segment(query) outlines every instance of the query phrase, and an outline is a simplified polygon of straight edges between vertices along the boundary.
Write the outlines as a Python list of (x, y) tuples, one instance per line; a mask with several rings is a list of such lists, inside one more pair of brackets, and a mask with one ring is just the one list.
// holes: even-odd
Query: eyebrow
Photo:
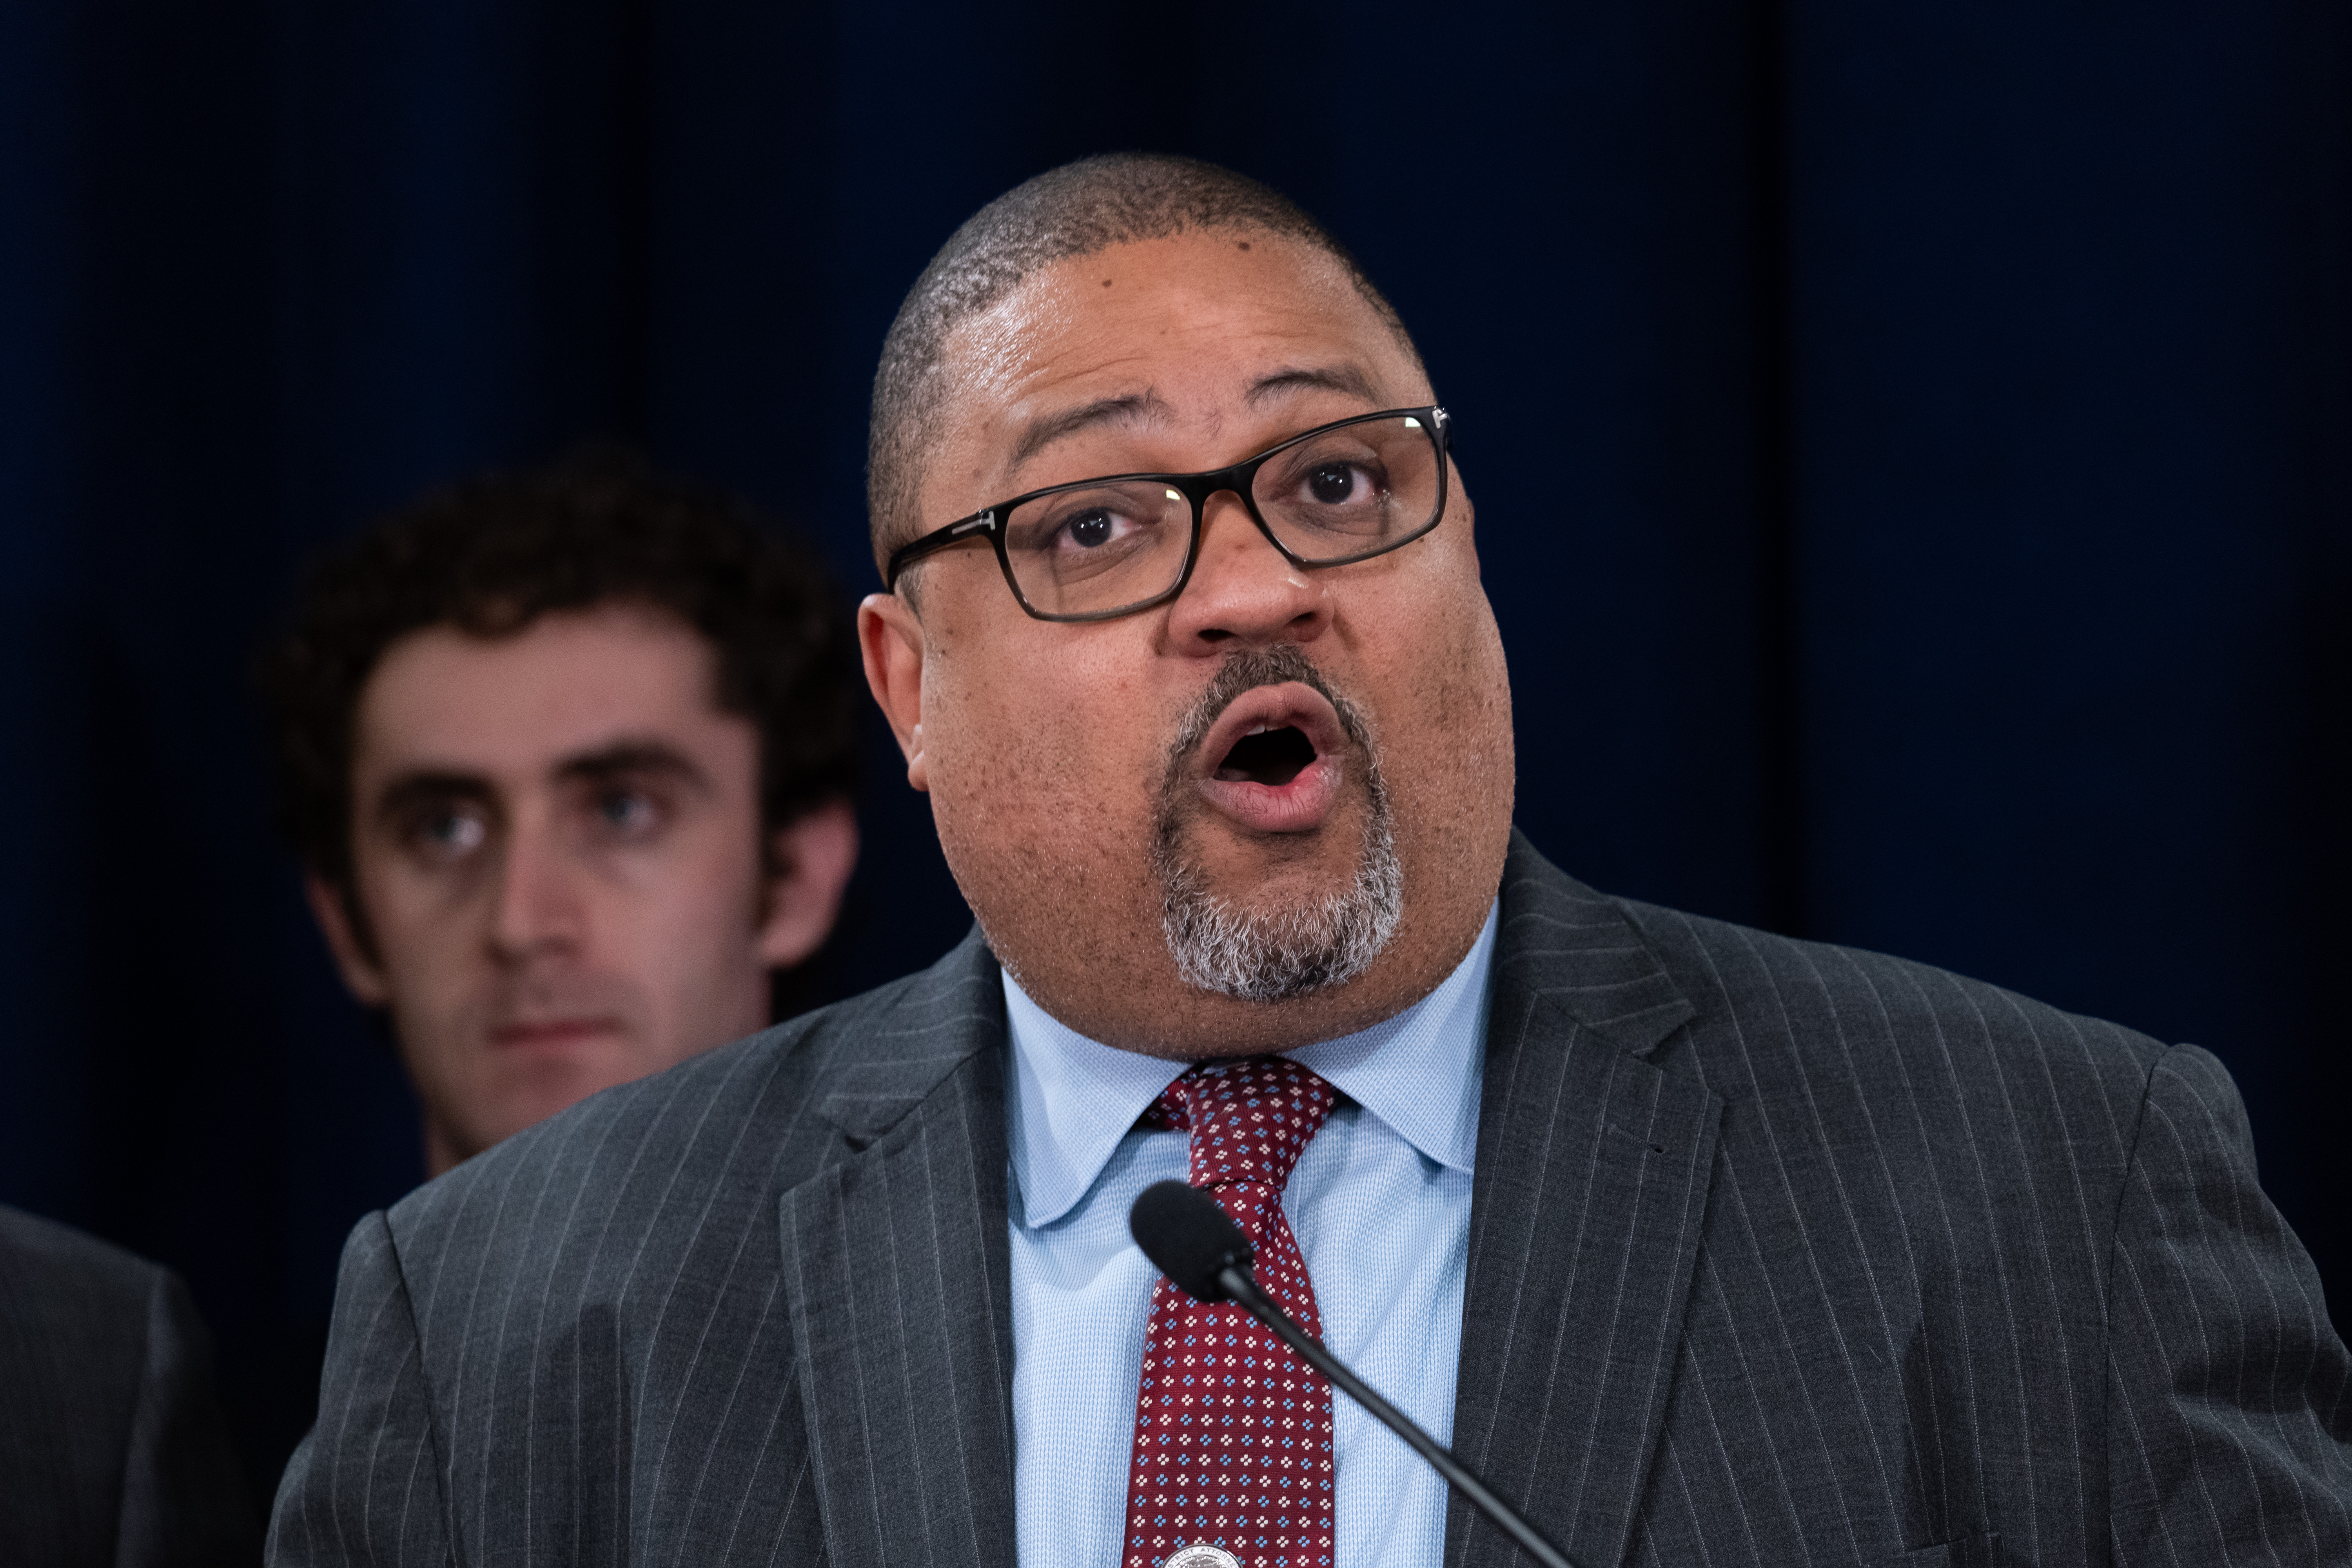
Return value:
[(1320, 367), (1291, 367), (1271, 374), (1255, 382), (1244, 398), (1246, 406), (1256, 407), (1269, 401), (1301, 390), (1328, 390), (1351, 395), (1376, 405), (1382, 402), (1381, 395), (1369, 375), (1353, 364), (1344, 363)]
[(397, 775), (378, 793), (371, 814), (378, 824), (390, 824), (408, 812), (427, 804), (455, 798), (488, 802), (494, 793), (488, 780), (477, 774), (426, 769)]
[(655, 774), (667, 776), (705, 792), (712, 786), (707, 773), (685, 754), (662, 741), (628, 740), (561, 760), (553, 770), (556, 779), (566, 782), (604, 783), (620, 778)]
[(1015, 470), (1048, 445), (1079, 432), (1108, 424), (1139, 425), (1166, 423), (1171, 411), (1155, 392), (1149, 392), (1121, 397), (1100, 399), (1054, 414), (1042, 416), (1027, 423), (1013, 448), (1010, 467)]
[[(1172, 410), (1154, 391), (1118, 397), (1099, 399), (1053, 414), (1041, 416), (1026, 424), (1013, 447), (1007, 471), (1014, 472), (1046, 447), (1071, 435), (1106, 425), (1156, 425), (1168, 423)], [(1285, 368), (1256, 380), (1244, 395), (1244, 406), (1254, 407), (1302, 390), (1333, 390), (1377, 405), (1381, 395), (1369, 375), (1351, 363), (1328, 366)]]

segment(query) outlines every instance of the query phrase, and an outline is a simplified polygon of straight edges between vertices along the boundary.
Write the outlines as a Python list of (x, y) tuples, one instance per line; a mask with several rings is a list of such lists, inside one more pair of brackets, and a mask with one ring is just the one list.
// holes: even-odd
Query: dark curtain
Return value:
[[(268, 825), (267, 778), (241, 672), (305, 552), (433, 480), (614, 437), (804, 522), (863, 593), (862, 422), (878, 340), (903, 289), (958, 220), (1022, 177), (1087, 151), (1136, 146), (1201, 153), (1270, 180), (1328, 220), (1401, 306), (1452, 409), (1516, 680), (1521, 823), (1549, 855), (1602, 889), (1937, 963), (2221, 1054), (2245, 1089), (2271, 1189), (2318, 1258), (2340, 1310), (2352, 1287), (2337, 1120), (2346, 1100), (2352, 667), (2352, 23), (2336, 0), (1647, 0), (1524, 9), (1329, 1), (1263, 6), (788, 5), (740, 0), (26, 0), (0, 9), (0, 1198), (85, 1226), (179, 1268), (214, 1321), (260, 1480), (299, 1434), (341, 1235), (417, 1179), (415, 1112), (381, 1037), (338, 990)], [(837, 994), (929, 961), (968, 921), (877, 725), (855, 907), (815, 987)]]

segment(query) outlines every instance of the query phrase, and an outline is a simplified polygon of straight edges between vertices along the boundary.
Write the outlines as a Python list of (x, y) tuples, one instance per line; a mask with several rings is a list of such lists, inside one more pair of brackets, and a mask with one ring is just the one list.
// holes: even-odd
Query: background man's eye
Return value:
[(478, 848), (487, 837), (487, 826), (479, 816), (463, 812), (447, 811), (430, 814), (418, 824), (417, 836), (423, 846), (437, 858), (455, 858)]
[(597, 806), (599, 816), (607, 826), (626, 833), (641, 832), (654, 826), (656, 816), (653, 803), (643, 795), (625, 791), (614, 791), (600, 797)]

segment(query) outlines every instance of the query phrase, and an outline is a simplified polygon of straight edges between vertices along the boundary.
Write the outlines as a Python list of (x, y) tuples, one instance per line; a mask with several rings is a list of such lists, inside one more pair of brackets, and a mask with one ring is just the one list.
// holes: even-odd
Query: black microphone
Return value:
[(1238, 1226), (1209, 1194), (1178, 1180), (1156, 1182), (1139, 1195), (1130, 1211), (1130, 1231), (1142, 1251), (1178, 1288), (1201, 1301), (1233, 1300), (1264, 1324), (1330, 1382), (1404, 1439), (1447, 1481), (1544, 1568), (1576, 1568), (1573, 1563), (1444, 1447), (1344, 1366), (1265, 1295), (1250, 1272), (1254, 1250)]

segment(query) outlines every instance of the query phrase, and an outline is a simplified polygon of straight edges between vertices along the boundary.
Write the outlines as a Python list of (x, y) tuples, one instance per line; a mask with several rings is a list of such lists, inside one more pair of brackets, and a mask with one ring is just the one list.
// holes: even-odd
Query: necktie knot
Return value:
[(1280, 1194), (1306, 1145), (1328, 1118), (1336, 1102), (1336, 1090), (1312, 1070), (1280, 1056), (1205, 1061), (1193, 1067), (1167, 1088), (1147, 1114), (1148, 1122), (1190, 1133), (1190, 1184), (1210, 1189), (1237, 1184), (1263, 1185)]

